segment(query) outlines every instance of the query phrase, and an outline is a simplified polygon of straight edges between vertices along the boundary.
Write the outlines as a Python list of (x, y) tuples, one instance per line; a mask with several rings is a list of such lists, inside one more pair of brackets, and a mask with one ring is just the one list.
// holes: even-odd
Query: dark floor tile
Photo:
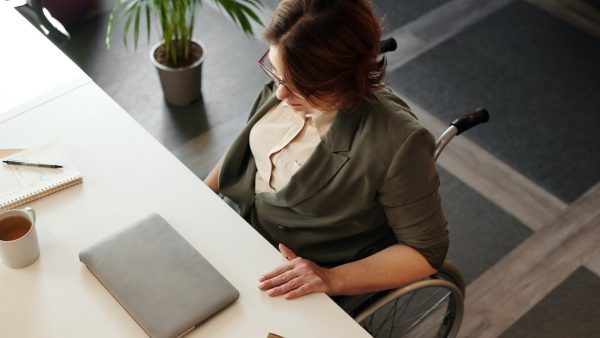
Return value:
[(597, 9), (600, 10), (600, 0), (582, 0), (587, 3), (588, 3), (588, 4), (593, 6)]
[(450, 0), (373, 0), (372, 2), (376, 8), (376, 12), (379, 17), (383, 17), (384, 21), (384, 30), (388, 32), (400, 27), (416, 19), (439, 6), (449, 1)]
[(597, 91), (600, 86), (600, 43), (596, 38), (524, 2), (516, 1), (388, 75), (388, 80), (394, 88), (444, 121), (448, 121), (479, 106), (486, 106), (491, 114), (490, 124), (470, 131), (467, 135), (500, 159), (562, 199), (572, 202), (600, 179), (600, 137), (600, 96)]
[(200, 135), (190, 142), (176, 149), (171, 152), (197, 176), (201, 178), (205, 178), (235, 139), (246, 124), (247, 120), (246, 116), (242, 116), (223, 123)]
[[(409, 22), (414, 20), (450, 0), (372, 0), (376, 13), (379, 18), (383, 18), (384, 30), (387, 32), (391, 31)], [(271, 9), (275, 9), (280, 0), (262, 0), (262, 3)]]
[(443, 207), (447, 217), (450, 236), (450, 248), (447, 258), (461, 269), (467, 283), (472, 281), (502, 258), (523, 241), (531, 235), (532, 231), (517, 220), (474, 191), (444, 169), (438, 168), (441, 183), (440, 188)]
[[(156, 70), (149, 61), (149, 51), (151, 46), (142, 41), (136, 51), (123, 45), (121, 30), (115, 30), (110, 50), (105, 50), (104, 37), (108, 15), (108, 11), (70, 28), (72, 39), (63, 49), (94, 81), (116, 101), (148, 131), (169, 149), (174, 149), (194, 137), (234, 118), (247, 114), (257, 94), (267, 79), (258, 67), (257, 61), (267, 47), (252, 37), (246, 35), (225, 17), (208, 6), (204, 6), (200, 11), (195, 29), (196, 35), (206, 45), (207, 55), (203, 68), (203, 100), (186, 107), (172, 107), (164, 101)], [(150, 39), (152, 45), (158, 38), (153, 35)]]
[(577, 270), (502, 334), (502, 338), (531, 338), (600, 337), (600, 282), (600, 278), (588, 269), (582, 267)]

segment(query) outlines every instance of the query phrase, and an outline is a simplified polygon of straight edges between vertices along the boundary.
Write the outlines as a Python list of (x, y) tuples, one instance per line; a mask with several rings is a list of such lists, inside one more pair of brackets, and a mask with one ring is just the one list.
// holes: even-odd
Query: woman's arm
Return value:
[(218, 182), (219, 174), (221, 168), (222, 162), (222, 157), (216, 164), (214, 167), (206, 177), (203, 182), (216, 193), (220, 192), (219, 191), (219, 186)]
[(297, 256), (286, 247), (280, 244), (280, 251), (290, 261), (258, 279), (260, 280), (259, 288), (268, 292), (270, 296), (284, 295), (288, 299), (294, 299), (311, 293), (322, 292), (331, 295), (350, 295), (361, 294), (398, 287), (433, 274), (435, 270), (418, 251), (408, 246), (399, 244), (393, 245), (377, 253), (363, 259), (328, 269), (321, 267), (309, 260)]

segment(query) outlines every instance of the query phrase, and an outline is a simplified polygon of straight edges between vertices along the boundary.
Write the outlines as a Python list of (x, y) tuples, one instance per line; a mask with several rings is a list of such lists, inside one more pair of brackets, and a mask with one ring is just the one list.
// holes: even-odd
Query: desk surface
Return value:
[(0, 123), (29, 109), (91, 81), (91, 79), (24, 18), (4, 1), (0, 1), (0, 43), (2, 47), (0, 58)]
[[(10, 40), (14, 44), (29, 44), (39, 47), (37, 55), (51, 55), (41, 74), (33, 72), (19, 80), (19, 75), (7, 66), (5, 60), (19, 63), (19, 59), (35, 61), (31, 49), (17, 49), (16, 55), (0, 55), (0, 139), (3, 148), (27, 148), (56, 139), (61, 140), (73, 161), (84, 177), (84, 183), (31, 203), (38, 216), (37, 226), (41, 252), (40, 259), (28, 267), (14, 271), (0, 264), (0, 337), (145, 337), (144, 332), (78, 259), (78, 253), (84, 248), (151, 212), (158, 212), (213, 264), (240, 292), (240, 298), (232, 305), (190, 333), (189, 337), (264, 337), (271, 332), (287, 337), (369, 337), (367, 333), (325, 295), (317, 294), (290, 301), (280, 298), (271, 298), (257, 288), (259, 275), (284, 262), (280, 254), (211, 191), (190, 171), (144, 130), (106, 94), (40, 34), (34, 30), (12, 9), (0, 2), (0, 42)], [(8, 31), (20, 33), (12, 36)]]
[(368, 337), (367, 333), (325, 295), (313, 295), (292, 301), (268, 296), (257, 288), (259, 275), (284, 262), (280, 254), (192, 173), (144, 130), (95, 84), (91, 83), (63, 95), (0, 125), (0, 143), (9, 147), (28, 147), (54, 139), (62, 141), (73, 161), (84, 177), (84, 183), (31, 203), (38, 215), (37, 225), (41, 251), (41, 258), (28, 268), (13, 270), (0, 264), (0, 337), (63, 337), (67, 336), (130, 337), (145, 336), (138, 326), (78, 259), (79, 251), (150, 212), (158, 212), (212, 263), (241, 292), (238, 301), (193, 332), (191, 337), (263, 337), (272, 332), (288, 337)]

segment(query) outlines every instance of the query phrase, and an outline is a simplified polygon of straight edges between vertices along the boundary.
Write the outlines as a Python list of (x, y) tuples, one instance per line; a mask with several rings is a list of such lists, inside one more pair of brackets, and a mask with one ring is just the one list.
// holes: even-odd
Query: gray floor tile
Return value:
[(440, 188), (442, 203), (447, 218), (450, 235), (450, 248), (447, 258), (461, 269), (467, 283), (472, 281), (502, 258), (533, 233), (530, 229), (467, 186), (442, 168), (438, 168), (441, 183)]
[[(120, 29), (116, 31), (110, 49), (106, 50), (104, 43), (104, 35), (108, 18), (107, 12), (71, 28), (72, 41), (62, 49), (101, 87), (147, 130), (169, 149), (173, 149), (218, 125), (240, 116), (246, 116), (257, 94), (267, 79), (258, 66), (257, 61), (267, 46), (251, 37), (246, 35), (222, 15), (208, 6), (203, 6), (197, 19), (196, 34), (207, 47), (207, 57), (203, 67), (203, 100), (183, 108), (170, 106), (164, 102), (160, 85), (156, 71), (148, 59), (150, 47), (144, 40), (136, 50), (123, 46)], [(152, 44), (157, 38), (153, 35), (150, 40)]]
[(394, 88), (443, 120), (450, 121), (459, 115), (482, 105), (488, 108), (492, 116), (489, 124), (466, 134), (496, 156), (562, 199), (572, 201), (600, 179), (600, 140), (598, 136), (600, 132), (600, 96), (597, 89), (600, 85), (600, 44), (596, 38), (524, 2), (518, 1), (497, 12), (388, 75), (388, 80)]
[(596, 337), (600, 336), (600, 288), (600, 277), (585, 268), (579, 268), (570, 276), (501, 335), (504, 338), (535, 338)]

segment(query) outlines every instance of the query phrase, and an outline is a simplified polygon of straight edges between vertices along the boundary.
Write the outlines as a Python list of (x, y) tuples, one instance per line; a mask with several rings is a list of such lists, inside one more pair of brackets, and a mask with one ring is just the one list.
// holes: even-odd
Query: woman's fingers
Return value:
[(289, 271), (271, 278), (266, 280), (259, 284), (259, 288), (262, 290), (269, 290), (281, 285), (288, 283), (291, 280), (296, 277), (296, 274), (291, 273), (294, 271)]
[(280, 275), (294, 268), (294, 264), (287, 263), (280, 266), (268, 273), (259, 277), (259, 282), (264, 282), (275, 277)]
[(279, 246), (278, 245), (280, 251), (284, 257), (291, 261), (292, 260), (298, 257), (295, 253), (284, 245), (280, 243)]
[(301, 285), (301, 277), (296, 277), (286, 282), (286, 283), (273, 288), (272, 288), (266, 292), (270, 296), (278, 296), (284, 294), (285, 294)]
[(276, 269), (272, 272), (264, 276), (265, 278), (261, 280), (263, 282), (259, 285), (259, 289), (267, 291), (268, 295), (273, 296), (285, 295), (285, 299), (292, 299), (316, 292), (328, 292), (330, 289), (326, 276), (328, 271), (309, 260), (300, 257), (296, 257), (288, 263)]
[[(293, 268), (294, 266), (289, 264), (285, 264), (280, 266), (274, 270), (264, 275), (259, 277), (259, 282), (263, 282), (274, 277), (279, 275)], [(279, 243), (279, 249), (283, 256), (290, 261), (297, 258), (299, 257), (291, 250), (284, 245)]]
[(316, 283), (308, 283), (301, 285), (301, 286), (291, 290), (292, 291), (285, 293), (284, 297), (289, 300), (295, 299), (311, 293), (318, 292), (319, 292), (316, 287)]

